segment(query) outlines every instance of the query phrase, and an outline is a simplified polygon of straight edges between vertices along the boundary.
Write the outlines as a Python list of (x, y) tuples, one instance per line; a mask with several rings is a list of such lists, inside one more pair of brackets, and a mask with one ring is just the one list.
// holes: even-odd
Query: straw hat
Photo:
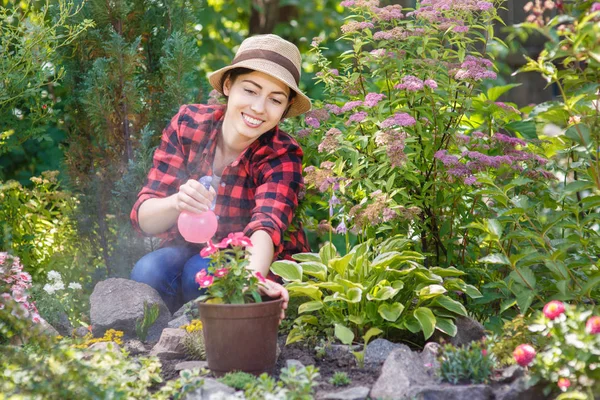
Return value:
[(237, 68), (246, 68), (265, 73), (281, 81), (297, 94), (286, 116), (291, 117), (305, 113), (311, 109), (311, 100), (299, 90), (298, 85), (301, 73), (301, 56), (297, 47), (290, 42), (272, 34), (254, 36), (244, 40), (240, 46), (231, 64), (212, 73), (208, 77), (211, 86), (219, 92), (224, 93), (221, 84), (223, 77), (227, 71)]

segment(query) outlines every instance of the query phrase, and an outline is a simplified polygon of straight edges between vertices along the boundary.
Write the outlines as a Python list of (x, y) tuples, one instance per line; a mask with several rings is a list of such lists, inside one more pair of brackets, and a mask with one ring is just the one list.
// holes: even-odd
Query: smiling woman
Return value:
[[(184, 241), (177, 229), (176, 222), (181, 212), (202, 213), (212, 208), (220, 222), (214, 239), (219, 240), (231, 232), (242, 232), (252, 240), (249, 268), (268, 277), (272, 262), (298, 252), (310, 251), (303, 229), (292, 221), (298, 202), (298, 195), (304, 185), (302, 177), (302, 151), (297, 142), (277, 127), (282, 118), (296, 116), (311, 109), (310, 99), (299, 90), (301, 56), (295, 45), (275, 35), (260, 35), (246, 39), (241, 45), (232, 64), (209, 75), (210, 84), (227, 98), (227, 105), (183, 105), (163, 133), (161, 144), (154, 154), (153, 166), (133, 208), (131, 218), (134, 227), (142, 234), (163, 237), (161, 248), (146, 255), (135, 264), (131, 276), (133, 280), (149, 284), (159, 292), (171, 310), (201, 294), (194, 276), (208, 267), (209, 261), (198, 254), (200, 246)], [(288, 292), (276, 282), (271, 281), (262, 288), (265, 295), (283, 298), (286, 308)], [(208, 189), (197, 180), (204, 176), (211, 177)]]

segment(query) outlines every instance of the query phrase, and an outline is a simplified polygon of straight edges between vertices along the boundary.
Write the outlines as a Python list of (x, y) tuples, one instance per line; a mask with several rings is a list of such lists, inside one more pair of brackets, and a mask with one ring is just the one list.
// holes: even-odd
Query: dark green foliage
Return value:
[(330, 378), (329, 382), (333, 385), (338, 387), (342, 386), (346, 386), (350, 384), (352, 382), (347, 373), (339, 371), (334, 373), (334, 375)]
[(240, 371), (236, 371), (225, 374), (219, 381), (224, 384), (238, 390), (244, 390), (248, 385), (252, 385), (257, 379), (254, 375)]
[(145, 341), (148, 333), (148, 329), (152, 326), (159, 316), (160, 312), (159, 305), (156, 303), (152, 304), (148, 304), (148, 302), (144, 302), (144, 308), (143, 317), (138, 319), (136, 322), (136, 333), (138, 337), (141, 341)]
[(440, 373), (442, 380), (453, 384), (468, 383), (487, 383), (493, 371), (495, 359), (493, 355), (488, 352), (483, 342), (477, 341), (461, 347), (455, 347), (450, 344), (445, 345), (442, 350), (442, 354), (440, 358)]

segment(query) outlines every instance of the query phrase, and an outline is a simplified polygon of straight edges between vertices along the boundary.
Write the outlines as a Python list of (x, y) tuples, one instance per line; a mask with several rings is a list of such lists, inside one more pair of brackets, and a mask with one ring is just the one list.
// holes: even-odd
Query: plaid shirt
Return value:
[[(214, 211), (220, 220), (214, 240), (219, 240), (229, 233), (243, 231), (249, 238), (256, 230), (265, 230), (273, 240), (276, 259), (287, 258), (294, 253), (311, 251), (300, 222), (291, 220), (298, 203), (298, 194), (303, 187), (302, 166), (303, 153), (297, 142), (287, 134), (276, 127), (258, 138), (232, 163), (223, 170)], [(198, 179), (203, 176), (213, 174), (212, 168), (218, 135), (221, 130), (225, 109), (222, 105), (209, 106), (208, 105), (183, 105), (163, 132), (161, 142), (154, 155), (153, 166), (149, 172), (146, 183), (138, 195), (130, 216), (134, 229), (143, 234), (139, 226), (138, 209), (143, 202), (151, 198), (164, 198), (177, 192), (180, 186), (189, 179)], [(175, 225), (166, 232), (158, 236), (163, 239), (162, 246), (184, 242)]]

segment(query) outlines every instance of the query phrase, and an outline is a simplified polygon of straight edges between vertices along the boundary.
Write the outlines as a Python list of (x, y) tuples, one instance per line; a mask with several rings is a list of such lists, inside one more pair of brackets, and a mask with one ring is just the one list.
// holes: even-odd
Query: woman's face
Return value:
[(254, 141), (264, 133), (270, 130), (279, 123), (289, 104), (288, 98), (291, 90), (286, 84), (262, 72), (254, 71), (250, 73), (238, 76), (233, 83), (229, 78), (224, 82), (223, 91), (228, 98), (224, 124), (224, 129), (228, 129), (232, 133)]

